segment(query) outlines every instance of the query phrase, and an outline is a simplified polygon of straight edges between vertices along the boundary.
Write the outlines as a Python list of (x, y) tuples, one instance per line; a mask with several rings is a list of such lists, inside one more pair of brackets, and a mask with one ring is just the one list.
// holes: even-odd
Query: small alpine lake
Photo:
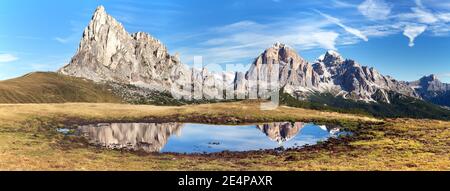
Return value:
[(86, 125), (81, 125), (74, 129), (70, 129), (62, 128), (57, 131), (67, 136), (78, 136), (86, 138), (89, 144), (107, 149), (137, 151), (141, 151), (151, 153), (155, 152), (166, 153), (210, 153), (226, 151), (236, 151), (238, 152), (270, 149), (291, 148), (298, 148), (308, 145), (314, 145), (321, 141), (325, 141), (329, 138), (350, 135), (349, 132), (341, 131), (342, 127), (334, 126), (317, 125), (312, 123), (294, 122), (276, 122), (245, 125), (221, 125), (186, 123), (101, 123)]

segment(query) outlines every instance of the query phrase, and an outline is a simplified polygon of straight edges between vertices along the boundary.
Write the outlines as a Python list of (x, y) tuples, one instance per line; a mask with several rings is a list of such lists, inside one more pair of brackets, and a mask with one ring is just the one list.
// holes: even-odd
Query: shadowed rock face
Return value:
[(159, 152), (167, 142), (170, 136), (174, 134), (178, 134), (182, 128), (182, 124), (176, 123), (166, 123), (162, 124), (148, 123), (124, 123), (122, 124), (105, 124), (81, 126), (78, 130), (81, 135), (87, 138), (91, 144), (104, 147), (111, 149), (123, 149), (136, 151), (155, 152)]
[(289, 122), (284, 122), (280, 123), (273, 123), (261, 125), (257, 125), (257, 128), (267, 135), (270, 139), (279, 143), (282, 143), (287, 141), (291, 139), (297, 135), (304, 126), (306, 124), (299, 122), (297, 122), (293, 124)]
[(415, 89), (420, 95), (422, 98), (433, 103), (445, 106), (450, 106), (450, 84), (443, 83), (438, 79), (436, 75), (428, 75), (430, 76), (425, 76), (420, 79), (416, 81), (410, 82), (408, 82), (408, 85)]
[(411, 86), (419, 90), (419, 92), (441, 92), (450, 91), (450, 84), (442, 83), (437, 77), (437, 76), (432, 74), (432, 75), (422, 77), (422, 78), (417, 81), (407, 83)]

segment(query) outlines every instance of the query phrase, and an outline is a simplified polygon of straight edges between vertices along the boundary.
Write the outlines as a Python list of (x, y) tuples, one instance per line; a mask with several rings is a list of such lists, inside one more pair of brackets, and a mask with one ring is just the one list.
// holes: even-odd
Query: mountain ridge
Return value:
[[(390, 103), (387, 92), (392, 91), (415, 98), (419, 98), (419, 95), (410, 87), (406, 83), (384, 76), (374, 69), (366, 66), (362, 66), (355, 61), (350, 59), (344, 59), (337, 51), (327, 51), (322, 58), (319, 58), (315, 63), (311, 64), (296, 53), (296, 51), (286, 45), (277, 42), (273, 47), (269, 48), (256, 58), (246, 75), (246, 80), (250, 81), (252, 80), (257, 82), (267, 80), (268, 76), (275, 75), (272, 66), (279, 65), (279, 86), (286, 92), (297, 98), (302, 99), (313, 93), (331, 93), (338, 96), (355, 100), (360, 100), (368, 102), (375, 102), (380, 101)], [(256, 90), (252, 90), (248, 88), (252, 92), (258, 91), (258, 96), (263, 97), (259, 92), (260, 89)]]
[[(328, 94), (350, 100), (371, 103), (392, 103), (393, 93), (419, 100), (426, 96), (416, 88), (417, 83), (398, 81), (388, 76), (384, 76), (372, 67), (363, 66), (351, 59), (346, 59), (336, 51), (330, 50), (314, 62), (310, 63), (300, 56), (293, 48), (281, 43), (276, 43), (255, 58), (248, 71), (230, 74), (209, 72), (206, 68), (197, 69), (191, 68), (181, 62), (178, 55), (173, 56), (169, 54), (166, 46), (160, 41), (145, 32), (128, 33), (122, 25), (105, 11), (104, 7), (100, 6), (95, 11), (91, 21), (84, 31), (78, 50), (68, 65), (64, 66), (58, 72), (65, 75), (85, 78), (100, 82), (110, 82), (134, 85), (144, 90), (148, 89), (152, 91), (169, 92), (176, 98), (189, 100), (268, 99), (273, 93), (277, 93), (281, 90), (298, 100), (308, 100), (308, 98), (317, 94)], [(120, 94), (131, 95), (125, 92)], [(438, 87), (443, 86), (436, 83)]]

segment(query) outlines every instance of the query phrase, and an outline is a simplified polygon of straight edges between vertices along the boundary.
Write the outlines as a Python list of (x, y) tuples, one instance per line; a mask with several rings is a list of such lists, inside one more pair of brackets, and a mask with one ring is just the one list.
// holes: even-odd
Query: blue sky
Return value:
[(313, 61), (328, 49), (336, 49), (346, 58), (354, 59), (361, 64), (374, 67), (383, 74), (390, 75), (400, 80), (413, 80), (432, 73), (437, 74), (443, 82), (450, 82), (450, 1), (434, 0), (330, 0), (314, 1), (292, 0), (166, 0), (139, 1), (110, 0), (1, 0), (0, 8), (0, 80), (19, 76), (32, 71), (54, 71), (68, 63), (76, 50), (83, 31), (89, 22), (93, 12), (98, 5), (104, 5), (107, 12), (121, 22), (129, 32), (145, 31), (151, 34), (166, 44), (172, 54), (179, 52), (183, 63), (191, 64), (194, 56), (203, 56), (205, 64), (238, 64), (237, 70), (246, 70), (248, 64), (265, 49), (276, 42), (282, 42), (296, 49), (306, 60)]

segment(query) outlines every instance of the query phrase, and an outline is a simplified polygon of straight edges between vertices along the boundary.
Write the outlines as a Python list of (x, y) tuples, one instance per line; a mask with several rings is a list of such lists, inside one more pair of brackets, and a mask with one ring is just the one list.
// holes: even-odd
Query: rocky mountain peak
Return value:
[(424, 76), (419, 80), (422, 82), (426, 82), (426, 83), (434, 81), (439, 81), (436, 75), (432, 74), (431, 75), (425, 76)]
[(77, 52), (69, 63), (58, 71), (63, 74), (90, 79), (96, 81), (110, 81), (128, 84), (150, 84), (152, 88), (160, 90), (168, 90), (172, 82), (171, 76), (172, 68), (182, 66), (178, 58), (169, 54), (167, 48), (158, 40), (146, 33), (142, 32), (131, 34), (127, 32), (121, 23), (108, 14), (103, 6), (99, 6), (95, 11), (89, 24), (85, 29)]
[(323, 62), (325, 65), (330, 66), (342, 64), (345, 61), (343, 57), (336, 51), (332, 50), (328, 50), (324, 55), (319, 58), (319, 62)]
[(439, 80), (437, 76), (433, 74), (430, 75), (426, 76), (425, 76), (419, 79), (419, 81), (414, 82), (410, 82), (411, 85), (415, 85), (416, 89), (418, 87), (423, 90), (430, 91), (435, 91), (433, 92), (440, 91), (450, 91), (450, 84), (443, 83)]
[[(187, 99), (194, 97), (196, 99), (223, 99), (223, 90), (220, 88), (224, 82), (221, 75), (214, 75), (206, 70), (197, 71), (192, 69), (181, 63), (179, 55), (172, 56), (164, 44), (160, 41), (149, 34), (144, 32), (139, 32), (131, 34), (126, 31), (122, 24), (116, 20), (106, 12), (104, 6), (99, 6), (95, 11), (91, 21), (84, 31), (79, 47), (76, 53), (72, 58), (69, 64), (60, 69), (58, 72), (67, 75), (89, 79), (99, 82), (104, 82), (118, 84), (116, 92), (127, 100), (141, 100), (142, 96), (147, 97), (153, 91), (174, 93), (176, 97), (182, 96)], [(136, 85), (138, 89), (129, 88), (128, 86), (121, 86), (129, 84)], [(187, 88), (194, 87), (195, 95)]]
[(101, 5), (97, 7), (94, 13), (94, 17), (96, 16), (107, 15), (106, 12), (105, 8), (103, 8), (105, 7)]
[(285, 123), (276, 123), (260, 125), (257, 125), (257, 128), (263, 132), (265, 134), (273, 141), (275, 141), (281, 144), (282, 143), (288, 141), (297, 135), (305, 125), (304, 123), (298, 122), (297, 122), (293, 124), (289, 122)]
[(319, 86), (321, 90), (337, 92), (344, 97), (347, 98), (366, 101), (380, 101), (389, 103), (387, 92), (393, 91), (402, 94), (413, 97), (417, 97), (417, 95), (411, 87), (396, 81), (381, 74), (373, 68), (365, 66), (362, 66), (355, 61), (350, 59), (346, 59), (337, 52), (332, 50), (329, 50), (318, 59), (314, 66), (314, 71), (318, 74), (321, 81)]
[(256, 59), (255, 63), (256, 65), (261, 64), (286, 64), (297, 63), (301, 63), (305, 62), (294, 49), (290, 48), (288, 45), (281, 43), (277, 42), (271, 47), (267, 49)]
[(414, 88), (420, 95), (422, 98), (426, 100), (439, 105), (450, 106), (450, 102), (448, 98), (450, 97), (450, 84), (444, 83), (440, 81), (436, 75), (432, 74), (431, 75), (425, 76), (416, 81), (406, 83), (411, 87)]
[(271, 47), (278, 49), (287, 47), (287, 45), (279, 42), (278, 42), (274, 43), (275, 44)]
[[(107, 13), (104, 7), (102, 6), (98, 6), (94, 12), (90, 23), (98, 23), (99, 25), (104, 24), (107, 22), (108, 18), (109, 15)], [(111, 22), (111, 17), (110, 20)]]
[(119, 29), (123, 29), (124, 32), (124, 30), (122, 24), (108, 14), (103, 6), (98, 6), (100, 7), (97, 7), (93, 15), (88, 27), (86, 29), (93, 33), (103, 32), (102, 28), (106, 28), (115, 27)]

